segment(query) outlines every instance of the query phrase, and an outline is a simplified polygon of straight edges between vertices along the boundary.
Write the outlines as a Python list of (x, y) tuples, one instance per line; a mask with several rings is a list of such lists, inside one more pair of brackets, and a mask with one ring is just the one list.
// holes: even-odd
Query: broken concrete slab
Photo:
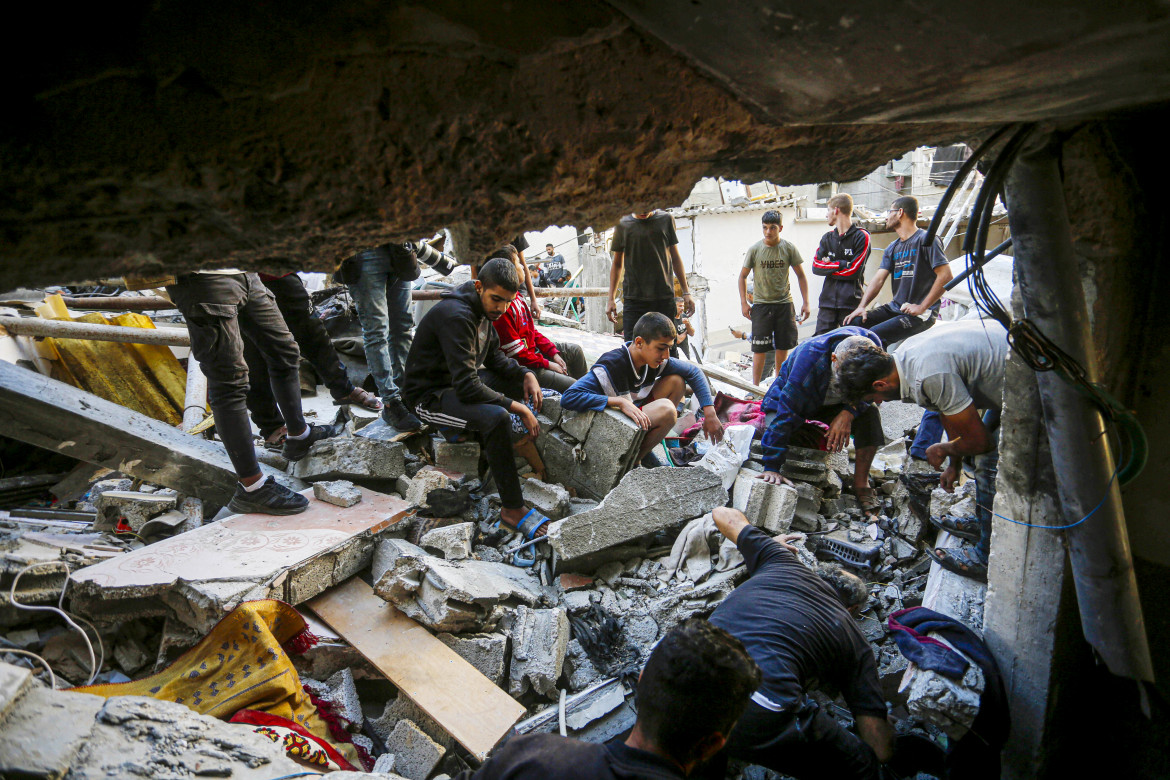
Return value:
[(622, 413), (608, 409), (601, 413), (597, 413), (590, 428), (584, 447), (584, 468), (577, 472), (577, 483), (586, 495), (601, 500), (616, 486), (623, 475), (635, 465), (636, 458), (646, 432)]
[(525, 606), (520, 606), (501, 623), (512, 639), (512, 654), (509, 666), (509, 692), (514, 696), (522, 695), (531, 689), (543, 696), (552, 696), (557, 689), (557, 681), (561, 675), (570, 632), (568, 618), (564, 609), (531, 609)]
[(554, 430), (549, 433), (539, 436), (536, 441), (536, 447), (545, 466), (547, 480), (578, 489), (575, 475), (580, 470), (584, 454), (584, 447), (561, 430)]
[(563, 410), (559, 426), (562, 430), (578, 442), (585, 441), (597, 413), (592, 411), (583, 411)]
[(536, 509), (552, 520), (561, 520), (571, 512), (571, 497), (568, 491), (560, 485), (543, 482), (534, 478), (530, 478), (521, 481), (522, 492), (525, 503)]
[[(225, 505), (233, 494), (238, 481), (223, 445), (188, 433), (79, 389), (5, 361), (0, 361), (0, 427), (9, 437), (100, 466), (219, 505)], [(266, 466), (263, 470), (294, 490), (304, 489), (304, 484)]]
[(103, 491), (95, 501), (96, 518), (93, 526), (94, 530), (103, 531), (115, 530), (123, 520), (137, 534), (148, 521), (176, 507), (178, 498), (174, 492), (144, 493), (133, 491), (117, 491)]
[[(591, 742), (604, 743), (629, 729), (637, 717), (628, 701), (631, 691), (618, 679), (604, 679), (579, 692), (566, 698), (565, 707), (566, 726), (571, 736)], [(521, 734), (558, 732), (559, 724), (559, 705), (554, 705), (516, 725), (516, 731)]]
[[(956, 680), (935, 672), (911, 666), (903, 678), (903, 684), (899, 691), (905, 694), (907, 699), (907, 708), (914, 717), (944, 731), (951, 740), (958, 740), (967, 734), (979, 712), (981, 699), (985, 684), (985, 678), (978, 664), (970, 663), (962, 678)], [(948, 644), (945, 639), (933, 634), (927, 634), (931, 638)]]
[(405, 719), (398, 722), (386, 741), (387, 752), (394, 753), (396, 772), (409, 780), (426, 780), (445, 754), (447, 750), (429, 738), (417, 725)]
[(95, 717), (105, 704), (105, 699), (85, 694), (51, 690), (32, 684), (9, 707), (9, 714), (0, 729), (0, 777), (19, 777), (62, 778), (74, 763), (75, 756), (92, 732)]
[(555, 426), (559, 424), (563, 415), (560, 393), (553, 395), (545, 395), (543, 400), (540, 414), (545, 417)]
[(474, 475), (478, 474), (481, 451), (480, 444), (475, 441), (456, 442), (440, 441), (435, 444), (434, 450), (435, 464), (438, 468), (453, 471)]
[(323, 481), (314, 483), (313, 488), (314, 498), (341, 507), (351, 507), (362, 500), (362, 493), (353, 483), (347, 480), (336, 480), (334, 481)]
[(335, 714), (347, 723), (360, 727), (364, 719), (360, 700), (351, 668), (341, 668), (322, 683), (305, 679), (304, 684), (312, 690), (313, 695), (330, 703)]
[(742, 469), (737, 477), (733, 487), (733, 506), (743, 512), (751, 523), (773, 534), (788, 532), (795, 514), (799, 496), (796, 489), (787, 485), (775, 485), (759, 479), (757, 472)]
[(402, 497), (412, 506), (421, 506), (426, 505), (428, 495), (430, 491), (449, 487), (450, 483), (449, 477), (441, 471), (433, 469), (420, 470), (410, 481)]
[(797, 531), (812, 532), (820, 529), (820, 522), (819, 512), (823, 494), (821, 490), (807, 483), (797, 482), (794, 486), (797, 493), (797, 504), (790, 525), (791, 530)]
[(444, 559), (451, 561), (463, 560), (471, 557), (473, 541), (476, 532), (474, 523), (466, 522), (433, 529), (424, 534), (420, 539), (420, 546), (427, 550), (440, 553)]
[(453, 650), (495, 684), (500, 685), (503, 681), (506, 669), (508, 636), (497, 633), (454, 635), (445, 632), (436, 637)]
[(663, 467), (656, 469), (636, 469), (628, 473), (595, 509), (570, 516), (549, 526), (549, 543), (558, 556), (557, 571), (587, 571), (609, 560), (630, 558), (629, 552), (620, 550), (622, 544), (644, 535), (677, 525), (726, 504), (728, 498), (720, 477), (704, 469)]
[(233, 516), (84, 569), (73, 576), (73, 608), (93, 619), (106, 621), (145, 616), (169, 615), (198, 630), (207, 631), (225, 614), (246, 599), (277, 598), (297, 605), (366, 567), (372, 559), (375, 534), (404, 519), (408, 506), (396, 497), (363, 489), (363, 502), (344, 509), (312, 498), (305, 513), (284, 517), (254, 514)]
[(32, 670), (6, 663), (0, 661), (0, 722), (2, 722), (9, 710), (15, 702), (24, 692), (33, 679), (33, 674)]
[(293, 473), (296, 477), (308, 481), (347, 479), (353, 481), (393, 481), (405, 472), (405, 447), (401, 443), (384, 441), (363, 437), (336, 437), (316, 442), (305, 458), (295, 464)]
[(403, 540), (387, 539), (378, 544), (373, 561), (374, 589), (378, 596), (393, 604), (408, 616), (433, 630), (457, 633), (468, 631), (489, 630), (510, 610), (519, 605), (532, 606), (540, 600), (542, 592), (537, 581), (522, 570), (506, 564), (472, 560), (448, 561), (428, 554), (422, 549)]

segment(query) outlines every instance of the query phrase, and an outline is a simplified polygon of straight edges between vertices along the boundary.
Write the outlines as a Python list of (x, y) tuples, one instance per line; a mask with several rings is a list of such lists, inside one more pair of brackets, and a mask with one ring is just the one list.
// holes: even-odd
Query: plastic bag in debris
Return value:
[(726, 428), (724, 438), (718, 445), (710, 447), (701, 459), (693, 464), (713, 472), (721, 477), (725, 489), (729, 490), (734, 482), (742, 465), (749, 457), (751, 444), (756, 429), (750, 425), (734, 425)]

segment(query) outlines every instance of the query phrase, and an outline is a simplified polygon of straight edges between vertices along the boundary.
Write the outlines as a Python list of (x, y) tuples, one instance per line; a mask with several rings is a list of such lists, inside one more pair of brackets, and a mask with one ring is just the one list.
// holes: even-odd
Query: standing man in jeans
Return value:
[[(216, 428), (240, 481), (228, 506), (233, 512), (284, 515), (300, 513), (308, 507), (308, 499), (262, 475), (256, 456), (246, 403), (250, 382), (270, 382), (273, 394), (288, 431), (282, 455), (291, 462), (303, 459), (313, 443), (340, 432), (330, 426), (307, 425), (302, 414), (298, 365), (300, 352), (272, 296), (256, 274), (229, 269), (183, 274), (166, 290), (188, 324), (192, 357), (197, 360), (208, 381), (208, 400), (215, 417)], [(244, 355), (244, 339), (254, 342), (266, 363), (267, 375), (251, 376)]]
[[(326, 328), (316, 315), (308, 292), (296, 272), (278, 276), (261, 273), (258, 277), (273, 295), (277, 306), (302, 355), (309, 361), (329, 391), (336, 405), (356, 404), (371, 411), (382, 411), (383, 405), (377, 397), (352, 383), (344, 366), (338, 357)], [(261, 435), (269, 446), (281, 444), (288, 431), (269, 382), (262, 381), (249, 382), (247, 406)], [(267, 372), (263, 354), (254, 342), (244, 339), (244, 355), (251, 376), (264, 376)]]
[(634, 327), (643, 314), (658, 311), (670, 320), (677, 316), (674, 282), (677, 277), (684, 302), (684, 312), (688, 317), (694, 314), (695, 305), (689, 290), (684, 267), (678, 249), (675, 225), (672, 215), (663, 211), (656, 210), (624, 216), (615, 227), (611, 247), (613, 257), (606, 314), (610, 321), (616, 323), (616, 294), (618, 282), (625, 268), (623, 291), (623, 341), (632, 342)]
[[(803, 261), (795, 245), (779, 236), (783, 228), (780, 211), (768, 210), (762, 216), (763, 239), (748, 249), (738, 281), (742, 312), (752, 323), (753, 383), (759, 385), (763, 377), (767, 353), (774, 351), (776, 370), (782, 365), (788, 353), (798, 342), (797, 324), (807, 319), (810, 313), (807, 278), (802, 267)], [(789, 269), (795, 273), (802, 297), (802, 309), (798, 319), (795, 314), (789, 279)], [(747, 277), (753, 275), (754, 289), (753, 302), (749, 304), (747, 296)]]
[(865, 268), (870, 252), (870, 233), (852, 224), (853, 199), (847, 194), (837, 194), (827, 201), (827, 222), (833, 228), (824, 234), (813, 257), (812, 269), (814, 274), (825, 277), (819, 300), (818, 316), (814, 336), (818, 336), (841, 327), (845, 318), (855, 311), (862, 300)]
[(356, 281), (349, 283), (349, 290), (356, 306), (363, 334), (363, 346), (368, 366), (383, 403), (382, 419), (399, 432), (419, 431), (423, 424), (402, 402), (400, 389), (407, 357), (412, 344), (414, 327), (411, 280), (402, 277), (395, 269), (407, 265), (407, 257), (393, 257), (392, 253), (410, 254), (408, 250), (396, 243), (359, 251), (351, 261), (358, 264)]

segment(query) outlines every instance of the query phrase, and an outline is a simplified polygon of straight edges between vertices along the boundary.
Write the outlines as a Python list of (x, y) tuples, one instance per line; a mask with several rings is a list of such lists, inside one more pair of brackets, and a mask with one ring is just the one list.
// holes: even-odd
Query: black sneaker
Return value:
[(412, 413), (408, 410), (399, 398), (393, 398), (385, 402), (381, 417), (386, 423), (400, 432), (411, 432), (421, 430), (423, 426), (422, 422)]
[(307, 509), (309, 502), (307, 498), (278, 483), (271, 477), (265, 477), (263, 486), (250, 493), (239, 483), (228, 507), (231, 511), (242, 514), (251, 513), (258, 513), (274, 515), (290, 515), (300, 513)]
[(333, 425), (309, 425), (309, 434), (302, 439), (295, 439), (290, 436), (286, 438), (282, 452), (283, 457), (288, 461), (295, 462), (304, 458), (308, 453), (311, 447), (315, 442), (336, 436), (341, 433), (341, 426)]

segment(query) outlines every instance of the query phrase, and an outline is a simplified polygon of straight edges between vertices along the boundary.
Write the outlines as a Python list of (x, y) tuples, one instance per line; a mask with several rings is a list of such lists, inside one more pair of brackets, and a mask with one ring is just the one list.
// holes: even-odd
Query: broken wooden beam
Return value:
[(525, 708), (422, 626), (376, 595), (368, 584), (355, 577), (309, 601), (308, 605), (320, 618), (350, 644), (406, 696), (481, 763), (525, 712)]
[[(187, 434), (173, 427), (86, 392), (7, 362), (0, 361), (0, 428), (6, 436), (146, 481), (198, 497), (211, 504), (226, 505), (234, 491), (237, 479), (222, 444)], [(280, 474), (286, 484), (298, 484), (292, 481)], [(277, 474), (272, 469), (262, 466), (266, 473)]]
[(62, 320), (52, 320), (35, 317), (0, 316), (0, 328), (13, 335), (60, 338), (167, 346), (190, 346), (190, 337), (185, 327), (147, 328), (108, 325)]

